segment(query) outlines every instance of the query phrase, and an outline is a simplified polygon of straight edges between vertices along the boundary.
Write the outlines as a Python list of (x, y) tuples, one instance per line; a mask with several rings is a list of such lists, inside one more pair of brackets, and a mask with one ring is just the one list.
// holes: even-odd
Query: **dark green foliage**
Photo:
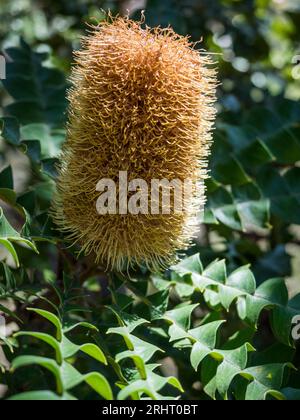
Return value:
[[(295, 46), (299, 7), (279, 11), (268, 1), (258, 1), (255, 8), (253, 1), (147, 1), (146, 18), (148, 24), (172, 24), (180, 33), (190, 33), (194, 41), (204, 35), (206, 45), (211, 51), (224, 53), (225, 60), (219, 57), (220, 79), (224, 82), (219, 91), (219, 110), (210, 165), (212, 178), (207, 181), (207, 200), (201, 234), (187, 253), (181, 253), (181, 262), (160, 275), (151, 274), (142, 267), (123, 276), (104, 272), (91, 258), (80, 255), (55, 228), (48, 212), (55, 187), (56, 165), (65, 135), (67, 73), (70, 65), (70, 53), (83, 25), (83, 16), (93, 13), (95, 2), (44, 1), (28, 15), (29, 22), (42, 19), (44, 8), (52, 7), (46, 23), (54, 29), (43, 36), (25, 29), (19, 47), (9, 47), (6, 52), (10, 59), (2, 91), (3, 109), (1, 118), (0, 227), (1, 260), (0, 269), (0, 314), (5, 317), (8, 333), (5, 337), (1, 328), (0, 383), (8, 386), (0, 398), (11, 399), (165, 399), (300, 400), (299, 343), (292, 336), (294, 318), (300, 315), (299, 258), (300, 230), (300, 107), (294, 96), (300, 89), (290, 74), (290, 56), (284, 56), (282, 67), (276, 67), (276, 50), (283, 40), (291, 51)], [(64, 32), (57, 33), (54, 22), (57, 13), (66, 17)], [(241, 72), (235, 58), (247, 58), (249, 69)], [(1, 21), (0, 36), (6, 46), (6, 23)], [(50, 56), (39, 48), (41, 41), (51, 46)], [(258, 73), (268, 81), (261, 88), (257, 87)], [(6, 1), (3, 15), (11, 13)], [(230, 34), (230, 46), (222, 37)], [(225, 57), (230, 52), (234, 53), (232, 61)]]

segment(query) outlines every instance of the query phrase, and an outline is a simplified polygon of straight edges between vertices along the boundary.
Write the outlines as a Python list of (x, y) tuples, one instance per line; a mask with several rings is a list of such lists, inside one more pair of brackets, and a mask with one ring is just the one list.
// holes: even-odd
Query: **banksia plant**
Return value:
[[(197, 51), (187, 37), (178, 36), (171, 28), (144, 28), (142, 23), (119, 17), (101, 23), (93, 29), (91, 34), (83, 39), (83, 48), (75, 56), (76, 62), (71, 77), (72, 87), (69, 92), (69, 118), (67, 139), (62, 152), (56, 196), (54, 202), (54, 217), (60, 228), (68, 233), (69, 239), (78, 244), (85, 253), (93, 253), (97, 262), (105, 264), (108, 269), (121, 270), (142, 263), (152, 270), (159, 269), (172, 261), (178, 250), (186, 248), (195, 233), (195, 219), (205, 200), (203, 181), (207, 174), (207, 162), (211, 141), (211, 130), (215, 113), (214, 108), (216, 81), (215, 72), (208, 54)], [(127, 171), (129, 181), (136, 179), (145, 180), (149, 186), (152, 179), (191, 180), (193, 187), (182, 212), (174, 212), (174, 203), (169, 214), (151, 214), (151, 211), (138, 214), (100, 214), (95, 206), (100, 195), (96, 188), (100, 179), (111, 179), (117, 183), (120, 171)]]

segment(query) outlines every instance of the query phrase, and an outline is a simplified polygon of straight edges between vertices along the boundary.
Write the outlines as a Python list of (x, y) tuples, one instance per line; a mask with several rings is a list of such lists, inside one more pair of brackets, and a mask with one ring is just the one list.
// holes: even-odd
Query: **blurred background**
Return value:
[(266, 102), (274, 96), (283, 95), (288, 98), (299, 99), (300, 89), (296, 79), (300, 73), (295, 67), (300, 59), (300, 44), (298, 28), (300, 24), (300, 3), (296, 0), (162, 0), (9, 0), (0, 0), (0, 41), (1, 49), (18, 44), (20, 37), (40, 51), (50, 51), (55, 64), (68, 71), (72, 50), (78, 48), (80, 36), (85, 30), (87, 22), (92, 23), (99, 19), (103, 19), (102, 9), (122, 14), (128, 13), (135, 18), (139, 18), (141, 10), (145, 10), (147, 24), (151, 26), (156, 25), (166, 26), (170, 24), (178, 33), (190, 35), (193, 41), (204, 40), (199, 46), (217, 54), (215, 58), (218, 64), (222, 84), (219, 104), (224, 110), (237, 111), (242, 107), (249, 107), (253, 102), (260, 103)]

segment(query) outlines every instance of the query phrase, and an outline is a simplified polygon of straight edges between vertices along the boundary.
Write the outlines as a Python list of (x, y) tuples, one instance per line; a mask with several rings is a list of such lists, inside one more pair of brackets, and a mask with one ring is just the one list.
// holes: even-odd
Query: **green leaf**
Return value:
[(94, 372), (83, 375), (83, 377), (84, 381), (100, 395), (105, 399), (108, 400), (113, 400), (113, 394), (110, 386), (108, 382), (104, 376), (97, 372)]
[[(220, 303), (227, 311), (235, 300), (237, 303), (238, 315), (243, 320), (249, 322), (251, 326), (257, 326), (260, 315), (263, 310), (270, 310), (271, 314), (273, 331), (277, 339), (281, 342), (288, 345), (292, 345), (290, 335), (293, 317), (300, 313), (300, 300), (298, 295), (289, 302), (287, 289), (284, 279), (279, 278), (271, 279), (265, 282), (257, 289), (255, 279), (253, 274), (247, 266), (239, 268), (227, 277), (225, 261), (217, 261), (213, 263), (204, 270), (200, 261), (199, 253), (187, 259), (172, 268), (180, 277), (189, 276), (195, 289), (201, 292), (208, 303), (211, 303), (211, 298), (215, 299), (215, 304)], [(179, 330), (176, 334), (180, 335)]]
[(263, 309), (273, 309), (272, 314), (272, 328), (278, 340), (289, 345), (291, 343), (290, 339), (290, 335), (293, 317), (300, 313), (300, 302), (299, 295), (289, 302), (288, 299), (288, 292), (285, 284), (284, 279), (277, 278), (279, 279), (272, 279), (262, 284), (256, 291), (255, 295), (252, 297), (248, 296), (246, 299), (246, 307), (247, 317), (250, 321), (252, 323), (256, 325), (260, 314)]
[(191, 363), (194, 369), (197, 370), (199, 365), (204, 359), (206, 356), (210, 355), (217, 360), (222, 360), (222, 355), (218, 354), (218, 353), (215, 349), (217, 338), (217, 334), (220, 326), (226, 322), (224, 320), (212, 322), (188, 331), (190, 338), (193, 343), (191, 353)]
[(146, 365), (145, 363), (147, 360), (144, 361), (142, 357), (135, 351), (128, 350), (117, 354), (115, 358), (115, 362), (119, 363), (123, 360), (128, 359), (132, 359), (136, 367), (139, 372), (142, 379), (146, 379), (147, 376), (146, 371)]
[(111, 389), (107, 381), (104, 376), (97, 372), (93, 372), (83, 375), (78, 372), (75, 368), (68, 363), (65, 362), (60, 366), (52, 359), (36, 356), (20, 356), (13, 360), (12, 365), (12, 370), (14, 370), (34, 364), (38, 365), (50, 371), (55, 376), (57, 384), (57, 391), (62, 396), (65, 392), (83, 382), (87, 383), (100, 395), (106, 399), (111, 399), (113, 398)]
[(133, 395), (137, 393), (145, 394), (154, 400), (160, 400), (164, 398), (158, 393), (166, 384), (169, 384), (183, 393), (183, 390), (177, 378), (171, 377), (164, 378), (160, 376), (149, 370), (147, 370), (147, 379), (143, 380), (139, 379), (134, 381), (126, 387), (122, 389), (118, 395), (118, 400), (124, 400)]
[(2, 81), (7, 92), (12, 96), (15, 102), (5, 108), (8, 114), (19, 119), (21, 124), (46, 123), (53, 125), (60, 125), (64, 120), (64, 112), (66, 108), (66, 86), (64, 74), (55, 69), (49, 68), (44, 66), (45, 55), (33, 52), (28, 45), (22, 42), (20, 48), (8, 48), (7, 53), (13, 60), (7, 64), (7, 78)]
[(34, 308), (27, 308), (28, 311), (30, 311), (34, 312), (43, 317), (52, 323), (56, 328), (56, 336), (58, 341), (61, 342), (62, 340), (63, 335), (62, 332), (62, 326), (60, 321), (58, 317), (52, 313), (48, 311)]
[(180, 340), (181, 339), (189, 337), (187, 331), (190, 327), (191, 319), (191, 315), (193, 311), (199, 304), (194, 304), (192, 305), (187, 305), (179, 307), (167, 312), (166, 313), (163, 318), (172, 324), (169, 328), (170, 341)]
[(267, 167), (261, 170), (257, 177), (257, 181), (265, 197), (269, 198), (271, 201), (271, 211), (285, 222), (289, 223), (300, 224), (300, 215), (299, 211), (300, 199), (300, 189), (299, 184), (300, 168), (294, 168), (289, 170), (282, 175), (274, 168)]
[(22, 322), (20, 318), (13, 312), (10, 309), (5, 306), (1, 304), (0, 305), (0, 311), (9, 316), (19, 321), (20, 322)]
[(119, 325), (123, 326), (128, 327), (128, 332), (130, 333), (135, 330), (138, 326), (149, 323), (150, 322), (145, 319), (141, 318), (138, 316), (133, 314), (129, 314), (125, 312), (120, 310), (117, 306), (113, 305), (109, 306), (108, 305), (108, 309), (113, 312), (116, 317), (118, 321)]
[(21, 136), (24, 141), (28, 144), (33, 141), (39, 141), (41, 148), (41, 155), (45, 158), (53, 158), (57, 157), (60, 152), (61, 147), (63, 142), (65, 138), (65, 131), (51, 128), (49, 125), (45, 124), (37, 123), (32, 124), (28, 124), (21, 127)]
[(32, 337), (42, 341), (46, 343), (52, 347), (55, 351), (56, 355), (56, 360), (60, 365), (63, 361), (63, 355), (60, 347), (60, 343), (51, 336), (51, 335), (43, 333), (23, 331), (19, 332), (14, 335), (15, 337), (26, 336)]
[(233, 194), (237, 208), (239, 214), (242, 222), (243, 230), (247, 231), (254, 227), (265, 228), (269, 228), (270, 226), (269, 219), (270, 221), (270, 203), (268, 199), (263, 199), (262, 195), (257, 187), (254, 183), (249, 183), (242, 186), (233, 188)]
[(20, 145), (20, 127), (17, 119), (13, 117), (2, 117), (0, 120), (2, 122), (1, 135), (7, 142), (14, 146), (16, 146)]
[(248, 353), (256, 350), (248, 343), (246, 343), (239, 348), (231, 350), (226, 350), (220, 351), (223, 357), (223, 361), (218, 367), (216, 374), (216, 387), (218, 391), (222, 397), (227, 399), (228, 390), (234, 378), (238, 375), (248, 378), (248, 372), (244, 372), (248, 361)]
[(206, 219), (206, 223), (213, 223), (220, 222), (234, 230), (245, 231), (250, 231), (257, 228), (261, 229), (270, 227), (270, 201), (262, 196), (262, 194), (256, 184), (250, 181), (239, 186), (233, 186), (231, 192), (219, 185), (208, 197), (207, 209), (212, 217)]
[(97, 372), (92, 372), (85, 374), (80, 374), (73, 366), (68, 363), (64, 363), (62, 366), (62, 374), (61, 372), (63, 384), (66, 391), (74, 387), (79, 385), (80, 383), (85, 382), (99, 394), (99, 395), (108, 400), (112, 400), (113, 396), (110, 385), (106, 379), (103, 375)]
[(90, 356), (96, 360), (102, 363), (107, 364), (107, 361), (105, 356), (102, 350), (96, 345), (92, 343), (86, 343), (81, 345), (77, 345), (73, 343), (64, 336), (61, 345), (61, 349), (64, 360), (65, 359), (72, 357), (80, 351)]
[(279, 400), (283, 400), (285, 399), (284, 395), (279, 391), (282, 385), (284, 376), (284, 372), (287, 367), (291, 367), (291, 364), (270, 364), (272, 365), (267, 365), (249, 368), (245, 372), (253, 377), (253, 381), (248, 385), (245, 399), (253, 401), (265, 400), (269, 395)]
[(10, 224), (4, 215), (2, 208), (0, 208), (0, 242), (11, 254), (14, 260), (16, 265), (19, 266), (19, 261), (17, 253), (12, 243), (17, 243), (26, 245), (30, 248), (35, 252), (38, 253), (38, 251), (34, 243), (27, 239), (21, 236), (20, 233), (15, 230)]
[(216, 191), (208, 196), (208, 201), (207, 206), (212, 212), (215, 218), (222, 223), (227, 226), (234, 230), (243, 231), (242, 221), (235, 204), (233, 198), (229, 192), (224, 188), (218, 188)]
[(287, 164), (292, 164), (300, 160), (300, 144), (296, 130), (296, 125), (299, 121), (298, 116), (293, 110), (295, 103), (291, 101), (284, 101), (284, 114), (281, 107), (274, 107), (273, 109), (269, 109), (261, 107), (251, 110), (244, 123), (251, 127), (256, 136), (262, 140), (280, 163)]
[(61, 400), (59, 401), (72, 400), (76, 400), (76, 398), (72, 396), (72, 395), (68, 393), (64, 393), (63, 395), (58, 395), (51, 391), (46, 390), (44, 391), (36, 391), (26, 392), (19, 394), (15, 395), (12, 397), (8, 398), (8, 400), (15, 401), (40, 401), (38, 400), (47, 401), (56, 401)]
[(131, 334), (130, 330), (126, 327), (118, 327), (116, 328), (112, 328), (108, 329), (107, 334), (117, 334), (123, 337), (127, 347), (133, 353), (125, 353), (128, 355), (136, 355), (140, 356), (143, 360), (147, 362), (151, 358), (156, 351), (163, 351), (156, 346), (152, 345), (152, 344), (140, 339), (132, 334)]
[(11, 366), (12, 372), (20, 368), (25, 367), (31, 365), (38, 365), (50, 371), (54, 376), (56, 380), (58, 393), (62, 394), (64, 389), (63, 382), (60, 371), (60, 367), (55, 360), (49, 358), (37, 356), (32, 356), (20, 356), (14, 359)]
[(42, 171), (50, 177), (54, 179), (56, 179), (58, 174), (57, 166), (59, 161), (57, 160), (59, 159), (50, 158), (48, 159), (46, 159), (42, 160), (41, 165), (41, 167)]
[[(250, 181), (249, 177), (235, 155), (234, 155), (232, 147), (228, 143), (226, 137), (218, 129), (215, 134), (213, 149), (212, 151), (214, 158), (211, 163), (212, 165), (212, 176), (219, 182), (225, 185), (242, 185)], [(223, 157), (226, 156), (226, 159)]]
[(24, 152), (29, 158), (33, 163), (40, 164), (41, 158), (41, 146), (40, 141), (36, 140), (30, 140), (28, 141), (23, 141), (21, 147), (22, 145), (22, 149)]
[(80, 327), (86, 328), (94, 331), (96, 332), (100, 331), (95, 326), (90, 323), (83, 321), (75, 322), (77, 321), (65, 321), (63, 327), (63, 331), (65, 334), (72, 331), (74, 329)]
[(259, 138), (252, 143), (248, 146), (243, 149), (238, 153), (238, 157), (244, 167), (248, 168), (253, 170), (253, 168), (258, 168), (265, 164), (267, 164), (276, 161), (275, 157), (265, 143), (264, 143)]

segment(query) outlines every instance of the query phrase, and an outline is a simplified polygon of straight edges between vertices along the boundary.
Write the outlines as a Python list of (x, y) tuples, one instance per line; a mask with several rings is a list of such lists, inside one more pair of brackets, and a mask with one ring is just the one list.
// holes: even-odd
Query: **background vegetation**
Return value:
[[(299, 253), (300, 245), (300, 98), (299, 43), (300, 7), (294, 0), (170, 0), (110, 1), (88, 0), (0, 0), (0, 44), (8, 59), (7, 78), (0, 87), (2, 136), (0, 154), (0, 240), (1, 248), (0, 279), (0, 310), (7, 320), (6, 336), (0, 336), (0, 394), (2, 398), (29, 399), (140, 399), (147, 396), (153, 399), (232, 399), (237, 400), (300, 399), (300, 346), (291, 339), (292, 318), (300, 313)], [(179, 33), (190, 34), (194, 41), (204, 38), (199, 47), (214, 53), (222, 83), (219, 88), (218, 113), (213, 150), (210, 165), (212, 178), (207, 182), (208, 198), (201, 235), (179, 264), (160, 276), (148, 273), (142, 266), (128, 277), (106, 272), (94, 264), (92, 257), (77, 256), (77, 249), (69, 248), (60, 232), (56, 231), (48, 214), (55, 183), (55, 166), (65, 134), (66, 86), (72, 60), (72, 50), (79, 47), (79, 36), (85, 32), (85, 23), (104, 18), (100, 7), (123, 13), (129, 8), (132, 17), (139, 18), (141, 9), (146, 9), (146, 22), (150, 25), (172, 25)]]

